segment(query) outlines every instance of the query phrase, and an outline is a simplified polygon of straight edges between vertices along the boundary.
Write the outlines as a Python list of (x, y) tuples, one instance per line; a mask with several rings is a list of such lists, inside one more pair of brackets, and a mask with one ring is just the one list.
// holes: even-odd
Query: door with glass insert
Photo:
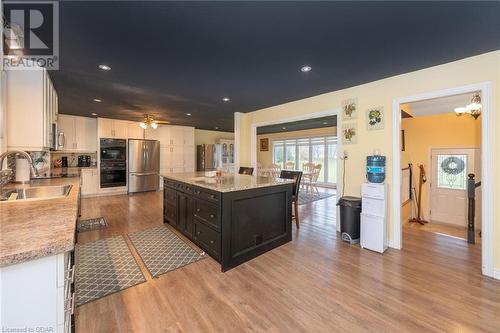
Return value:
[[(480, 158), (479, 149), (474, 149), (431, 149), (431, 166), (430, 170), (431, 174), (430, 191), (430, 218), (432, 222), (438, 222), (456, 225), (462, 227), (466, 227), (467, 223), (467, 184), (468, 174), (472, 173), (476, 174), (476, 181), (480, 181)], [(476, 208), (480, 207), (480, 190), (476, 189)], [(476, 221), (480, 221), (479, 209), (476, 209)]]

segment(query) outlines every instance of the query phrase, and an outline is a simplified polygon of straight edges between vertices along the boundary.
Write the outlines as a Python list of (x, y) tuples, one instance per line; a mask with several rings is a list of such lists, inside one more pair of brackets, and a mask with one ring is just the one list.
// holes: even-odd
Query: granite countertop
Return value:
[(257, 176), (244, 175), (229, 173), (223, 173), (223, 177), (205, 177), (205, 172), (190, 172), (186, 173), (161, 174), (162, 177), (173, 180), (201, 187), (220, 192), (230, 192), (256, 188), (267, 187), (293, 183), (293, 180), (277, 178), (272, 178)]
[(6, 202), (0, 202), (0, 267), (23, 262), (68, 251), (74, 249), (76, 221), (78, 212), (79, 177), (73, 178), (58, 178), (35, 180), (26, 185), (12, 184), (5, 185), (3, 189), (57, 185), (73, 185), (67, 197), (39, 200), (33, 200)]

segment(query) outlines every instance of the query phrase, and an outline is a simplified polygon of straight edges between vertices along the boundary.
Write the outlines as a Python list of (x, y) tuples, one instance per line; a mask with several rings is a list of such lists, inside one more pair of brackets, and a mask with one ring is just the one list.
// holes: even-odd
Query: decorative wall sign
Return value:
[(375, 107), (377, 108), (372, 108), (367, 110), (367, 129), (370, 130), (379, 130), (384, 128), (384, 111), (383, 107)]
[(358, 103), (357, 98), (353, 98), (351, 99), (343, 100), (342, 103), (342, 120), (346, 121), (351, 120), (357, 119), (358, 113)]
[(269, 139), (267, 138), (264, 138), (260, 139), (260, 151), (269, 151)]
[(353, 144), (357, 143), (358, 130), (357, 129), (357, 123), (345, 123), (343, 124), (342, 125), (342, 143), (345, 144)]

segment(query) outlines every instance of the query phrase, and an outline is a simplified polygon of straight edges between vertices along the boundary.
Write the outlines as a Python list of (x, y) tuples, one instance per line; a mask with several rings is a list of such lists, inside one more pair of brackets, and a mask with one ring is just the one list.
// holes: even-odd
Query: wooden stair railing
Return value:
[(480, 186), (481, 186), (481, 182), (475, 182), (475, 175), (471, 173), (472, 174), (468, 174), (469, 179), (467, 181), (468, 208), (468, 219), (467, 236), (467, 240), (469, 244), (475, 244), (475, 189)]

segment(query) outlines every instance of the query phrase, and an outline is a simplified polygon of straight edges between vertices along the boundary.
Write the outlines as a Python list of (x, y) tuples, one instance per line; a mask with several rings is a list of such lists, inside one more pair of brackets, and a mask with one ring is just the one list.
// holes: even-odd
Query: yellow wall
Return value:
[(230, 132), (215, 131), (209, 130), (205, 130), (195, 129), (195, 143), (196, 145), (207, 144), (214, 144), (219, 139), (229, 139), (233, 140), (234, 138), (234, 133)]
[[(402, 167), (406, 167), (408, 163), (412, 163), (415, 175), (414, 180), (418, 180), (418, 165), (423, 164), (427, 174), (427, 180), (431, 179), (429, 162), (431, 148), (479, 148), (481, 135), (481, 118), (475, 120), (470, 116), (457, 117), (454, 113), (441, 114), (403, 119), (401, 127), (405, 132), (405, 151), (401, 153), (401, 161)], [(430, 181), (429, 181), (422, 187), (422, 212), (425, 220), (429, 220), (429, 204), (428, 199), (430, 188)], [(402, 214), (404, 220), (408, 219), (408, 215)], [(405, 213), (410, 212), (405, 209)]]
[[(337, 132), (336, 127), (328, 127), (312, 129), (286, 132), (276, 133), (257, 135), (257, 161), (261, 163), (263, 167), (269, 166), (272, 162), (272, 141), (275, 140), (291, 138), (303, 138), (307, 137), (328, 136), (335, 136)], [(269, 151), (260, 151), (260, 138), (269, 138)]]
[[(500, 110), (500, 51), (494, 51), (477, 56), (417, 71), (396, 76), (349, 88), (263, 109), (249, 113), (239, 115), (239, 141), (238, 148), (241, 164), (251, 164), (251, 125), (257, 123), (277, 121), (290, 117), (297, 117), (328, 110), (340, 109), (342, 100), (357, 97), (360, 113), (358, 121), (358, 144), (344, 145), (343, 149), (348, 152), (349, 158), (346, 162), (346, 195), (360, 195), (360, 184), (365, 181), (365, 157), (372, 154), (374, 149), (379, 149), (381, 153), (387, 156), (387, 182), (391, 193), (392, 173), (392, 102), (396, 98), (488, 81), (492, 82), (492, 110), (493, 174), (493, 199), (496, 203), (500, 197), (500, 176), (496, 176), (500, 170), (500, 146), (497, 142), (500, 129), (500, 118), (497, 114)], [(385, 110), (385, 126), (383, 130), (373, 131), (367, 131), (365, 123), (366, 116), (364, 111), (369, 107), (383, 106)], [(500, 269), (500, 211), (495, 209), (494, 216), (493, 244), (494, 248), (494, 266)], [(388, 225), (390, 241), (394, 239), (392, 234), (393, 226), (392, 207), (389, 206), (389, 218)]]

